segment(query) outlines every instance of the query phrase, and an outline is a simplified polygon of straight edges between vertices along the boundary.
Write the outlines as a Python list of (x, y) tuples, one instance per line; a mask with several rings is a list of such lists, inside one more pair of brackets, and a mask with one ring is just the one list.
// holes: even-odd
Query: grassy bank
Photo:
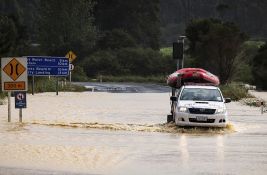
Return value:
[[(57, 80), (58, 82), (58, 89), (59, 91), (70, 92), (81, 92), (86, 90), (85, 87), (71, 84), (64, 79), (66, 78), (58, 78), (58, 79), (54, 77), (49, 78), (47, 77), (39, 77), (35, 78), (34, 88), (34, 92), (38, 93), (45, 92), (55, 92), (57, 87)], [(32, 84), (31, 80), (29, 80), (28, 91), (30, 94), (32, 91)]]

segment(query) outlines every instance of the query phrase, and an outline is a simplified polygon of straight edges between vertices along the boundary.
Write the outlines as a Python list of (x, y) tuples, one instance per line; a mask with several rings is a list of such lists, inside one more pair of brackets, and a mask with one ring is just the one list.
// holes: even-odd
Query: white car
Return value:
[(215, 86), (185, 85), (181, 87), (176, 99), (176, 106), (173, 112), (173, 118), (177, 126), (193, 126), (216, 127), (226, 127), (228, 120), (228, 116), (225, 104), (231, 102), (231, 99), (228, 98), (224, 99), (221, 92), (219, 88)]

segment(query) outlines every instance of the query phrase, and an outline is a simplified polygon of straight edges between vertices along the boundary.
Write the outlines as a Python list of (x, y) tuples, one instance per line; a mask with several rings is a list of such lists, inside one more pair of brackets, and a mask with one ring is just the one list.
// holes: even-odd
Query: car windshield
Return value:
[(181, 97), (180, 95), (180, 100), (186, 100), (203, 101), (215, 101), (222, 102), (222, 98), (221, 94), (218, 89), (212, 89), (194, 88), (185, 88), (182, 92)]

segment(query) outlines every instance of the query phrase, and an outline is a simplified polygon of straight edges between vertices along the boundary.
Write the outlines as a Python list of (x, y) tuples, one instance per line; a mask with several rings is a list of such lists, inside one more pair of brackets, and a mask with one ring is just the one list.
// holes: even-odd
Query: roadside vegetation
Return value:
[(6, 93), (0, 92), (0, 105), (3, 105), (4, 103), (4, 101), (7, 95)]
[(141, 76), (104, 76), (100, 75), (96, 78), (98, 79), (93, 79), (89, 81), (102, 82), (128, 82), (145, 83), (154, 83), (164, 85), (166, 85), (166, 77), (168, 76), (145, 76), (147, 77)]
[[(195, 16), (194, 20), (182, 15), (174, 14), (173, 10), (184, 11), (185, 7), (168, 2), (155, 0), (146, 1), (142, 0), (119, 0), (115, 1), (97, 0), (76, 0), (74, 4), (72, 0), (41, 0), (33, 0), (26, 5), (18, 0), (2, 0), (0, 4), (1, 11), (0, 16), (0, 57), (28, 55), (43, 55), (64, 56), (70, 49), (79, 57), (73, 62), (75, 66), (72, 76), (72, 81), (100, 81), (100, 76), (102, 81), (131, 82), (149, 82), (165, 84), (165, 77), (176, 70), (176, 60), (172, 60), (172, 42), (177, 40), (178, 35), (186, 35), (185, 58), (185, 67), (201, 67), (219, 76), (225, 96), (231, 97), (234, 101), (246, 97), (246, 91), (232, 82), (240, 83), (256, 84), (258, 89), (267, 90), (267, 49), (266, 42), (254, 38), (264, 38), (266, 31), (258, 32), (258, 30), (247, 32), (243, 24), (243, 19), (233, 19), (229, 18), (235, 7), (232, 3), (220, 4), (208, 0), (205, 5), (210, 4), (214, 15)], [(55, 79), (37, 77), (36, 82), (36, 92), (55, 91)], [(79, 91), (83, 89), (63, 82), (64, 86), (58, 86), (63, 91)], [(248, 7), (242, 6), (245, 10), (239, 9), (239, 16), (255, 18), (257, 15), (242, 14)], [(252, 13), (257, 12), (265, 13), (263, 9), (265, 3), (256, 7), (258, 9)], [(257, 20), (245, 21), (245, 24), (252, 23), (263, 25)], [(183, 18), (176, 21), (168, 21)], [(217, 19), (208, 18), (213, 17)]]
[(223, 94), (224, 98), (231, 98), (231, 100), (236, 101), (238, 101), (244, 98), (252, 98), (252, 96), (248, 93), (248, 89), (246, 89), (243, 85), (234, 83), (230, 83), (232, 84), (221, 85), (220, 88)]
[[(53, 77), (50, 78), (46, 77), (35, 77), (34, 90), (35, 93), (48, 92), (55, 92), (57, 87), (57, 78)], [(65, 78), (58, 78), (58, 89), (60, 93), (60, 91), (67, 92), (81, 92), (86, 90), (86, 88), (82, 86), (72, 84), (68, 82), (67, 81)], [(28, 88), (28, 93), (32, 93), (32, 83), (33, 82), (29, 81)]]

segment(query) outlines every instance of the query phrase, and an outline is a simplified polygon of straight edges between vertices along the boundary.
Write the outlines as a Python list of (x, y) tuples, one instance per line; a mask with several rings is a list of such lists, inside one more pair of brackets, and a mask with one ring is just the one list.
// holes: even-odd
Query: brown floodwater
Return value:
[(267, 170), (267, 115), (261, 115), (259, 108), (244, 106), (236, 102), (227, 104), (231, 122), (225, 129), (207, 128), (180, 128), (172, 124), (165, 124), (166, 116), (170, 110), (168, 93), (116, 93), (94, 92), (84, 92), (82, 93), (60, 93), (58, 97), (53, 93), (46, 93), (33, 95), (28, 95), (28, 108), (23, 111), (23, 124), (18, 123), (18, 110), (12, 109), (12, 123), (7, 123), (7, 105), (0, 106), (0, 174), (106, 174), (189, 174), (209, 175), (234, 174), (266, 174)]

